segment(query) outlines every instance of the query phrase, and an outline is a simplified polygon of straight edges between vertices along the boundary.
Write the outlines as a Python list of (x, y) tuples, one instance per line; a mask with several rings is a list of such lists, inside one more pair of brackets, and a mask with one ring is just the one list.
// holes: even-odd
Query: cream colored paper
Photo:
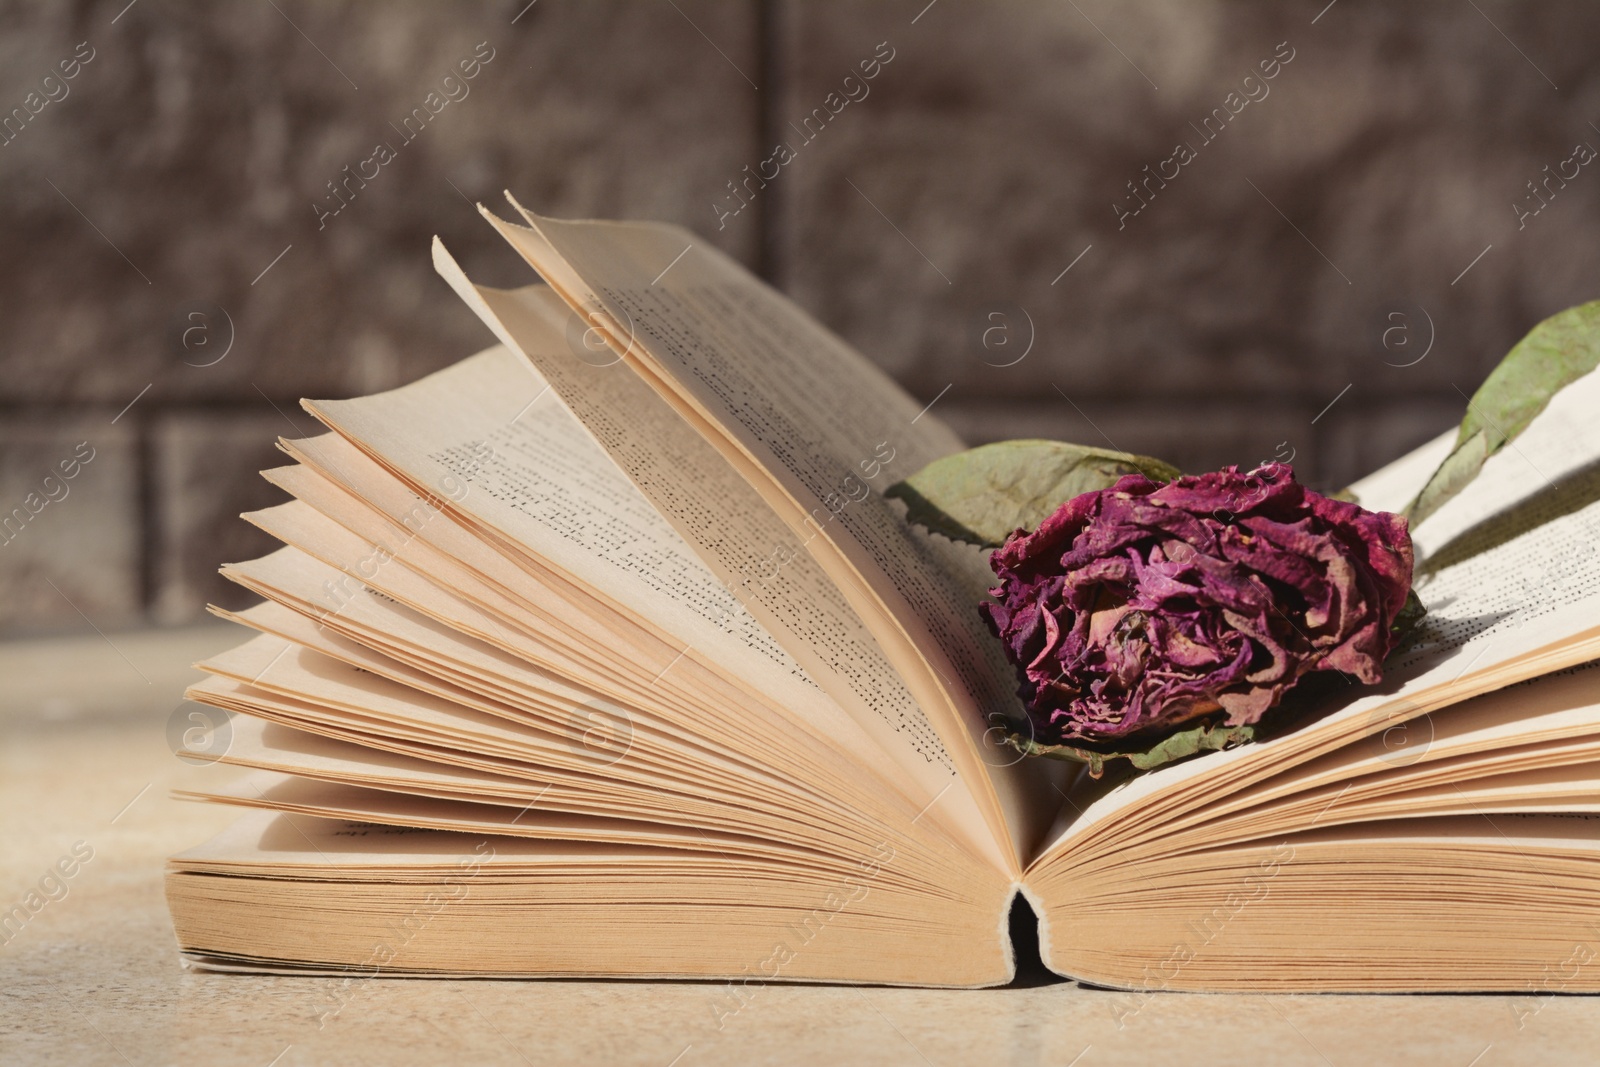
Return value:
[(670, 226), (563, 222), (525, 214), (534, 231), (490, 220), (581, 316), (607, 333), (613, 348), (737, 467), (810, 549), (876, 637), (944, 739), (964, 780), (991, 783), (985, 815), (994, 834), (1009, 843), (1014, 868), (1042, 833), (1059, 768), (1019, 759), (992, 744), (991, 716), (1020, 717), (1012, 670), (975, 611), (992, 579), (978, 551), (918, 532), (903, 521), (900, 507), (881, 496), (882, 488), (962, 446), (960, 440), (867, 361), (716, 250), (698, 244), (668, 270), (661, 269), (694, 242), (687, 232)]
[[(990, 839), (966, 783), (958, 779), (944, 744), (859, 617), (800, 541), (721, 455), (626, 366), (572, 351), (565, 333), (571, 313), (545, 285), (507, 292), (474, 286), (436, 242), (435, 265), (505, 342), (534, 364), (599, 443), (783, 647), (795, 655), (807, 671), (918, 784), (920, 803), (933, 803), (927, 817), (950, 823), (977, 852), (987, 850)], [(479, 357), (488, 375), (490, 356)]]

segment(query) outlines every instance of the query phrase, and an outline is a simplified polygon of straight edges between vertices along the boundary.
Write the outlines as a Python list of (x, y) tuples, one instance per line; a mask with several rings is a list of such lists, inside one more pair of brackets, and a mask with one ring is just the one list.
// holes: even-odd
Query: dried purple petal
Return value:
[(1244, 474), (1236, 467), (1161, 484), (1135, 474), (1066, 502), (1033, 532), (1016, 531), (990, 560), (1001, 581), (981, 610), (1015, 664), (1038, 744), (1154, 737), (1203, 716), (1221, 712), (1229, 726), (1254, 723), (1309, 671), (1338, 670), (1375, 684), (1394, 641), (1392, 627), (1411, 587), (1412, 549), (1405, 519), (1322, 496), (1297, 483), (1289, 466), (1271, 463)]

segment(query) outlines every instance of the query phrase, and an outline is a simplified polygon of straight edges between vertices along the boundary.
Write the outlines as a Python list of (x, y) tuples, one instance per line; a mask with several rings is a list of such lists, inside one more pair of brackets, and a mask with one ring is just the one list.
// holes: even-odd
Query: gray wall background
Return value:
[[(1600, 167), (1551, 185), (1538, 215), (1528, 185), (1564, 166), (1579, 142), (1600, 147), (1600, 6), (1577, 3), (1458, 0), (1400, 5), (1356, 2), (833, 2), (694, 0), (379, 5), (273, 0), (207, 5), (115, 0), (0, 8), (0, 114), (23, 107), (0, 152), (0, 513), (9, 513), (84, 441), (95, 458), (0, 548), (0, 632), (22, 633), (193, 621), (207, 601), (240, 604), (215, 567), (272, 547), (236, 515), (280, 499), (254, 472), (275, 463), (274, 438), (314, 431), (296, 400), (379, 391), (460, 359), (492, 339), (431, 271), (427, 242), (438, 233), (483, 281), (520, 285), (527, 273), (472, 210), (507, 189), (543, 213), (679, 221), (761, 273), (927, 401), (973, 442), (1032, 435), (1114, 444), (1199, 469), (1289, 455), (1307, 482), (1335, 488), (1450, 426), (1492, 363), (1541, 317), (1599, 294)], [(312, 204), (357, 163), (484, 41), (495, 58), (321, 230)], [(886, 41), (894, 58), (808, 141), (793, 130)], [(716, 204), (782, 140), (795, 159), (720, 228)], [(1135, 216), (1129, 187), (1183, 143), (1195, 153)], [(1247, 88), (1255, 95), (1210, 142), (1196, 129), (1214, 108), (1237, 107)], [(82, 41), (94, 54), (69, 82), (41, 83)], [(1269, 83), (1244, 82), (1262, 60), (1293, 52)]]

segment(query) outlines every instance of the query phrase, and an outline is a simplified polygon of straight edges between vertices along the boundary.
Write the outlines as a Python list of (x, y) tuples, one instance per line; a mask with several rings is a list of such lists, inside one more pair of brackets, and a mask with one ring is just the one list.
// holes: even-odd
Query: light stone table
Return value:
[(21, 903), (73, 848), (94, 853), (0, 950), (0, 1063), (199, 1064), (540, 1064), (562, 1062), (690, 1067), (706, 1063), (1115, 1064), (1143, 1063), (1360, 1065), (1394, 1063), (1481, 1067), (1505, 1064), (1600, 1063), (1600, 998), (1269, 996), (1157, 994), (1117, 1025), (1117, 995), (1043, 977), (989, 992), (768, 986), (718, 1029), (718, 987), (702, 983), (452, 981), (383, 979), (362, 982), (337, 1016), (318, 1026), (324, 979), (228, 976), (184, 971), (179, 961), (162, 894), (163, 859), (219, 830), (235, 813), (221, 808), (173, 801), (170, 790), (227, 769), (186, 765), (173, 755), (165, 735), (194, 661), (235, 641), (239, 631), (209, 628), (0, 644), (0, 909)]

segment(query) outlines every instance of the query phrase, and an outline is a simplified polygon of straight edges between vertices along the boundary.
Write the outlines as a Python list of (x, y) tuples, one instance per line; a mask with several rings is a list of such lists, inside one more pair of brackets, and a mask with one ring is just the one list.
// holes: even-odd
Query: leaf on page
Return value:
[(1487, 459), (1511, 442), (1543, 411), (1556, 392), (1600, 366), (1600, 300), (1570, 308), (1540, 323), (1512, 349), (1468, 402), (1468, 410), (1458, 432), (1455, 447), (1404, 512), (1413, 527), (1462, 490), (1478, 474)]
[(1222, 721), (1198, 725), (1171, 733), (1144, 748), (1108, 751), (1064, 744), (1043, 745), (1019, 734), (1008, 735), (1007, 742), (1026, 755), (1057, 759), (1086, 764), (1092, 778), (1101, 778), (1112, 760), (1125, 760), (1136, 770), (1149, 770), (1204, 752), (1236, 747), (1254, 739), (1259, 724), (1229, 726)]
[(1393, 644), (1388, 658), (1392, 659), (1397, 655), (1409, 649), (1421, 632), (1421, 625), (1427, 614), (1427, 609), (1413, 588), (1408, 591), (1406, 599), (1395, 619), (1391, 629)]
[(884, 495), (906, 501), (909, 521), (955, 540), (997, 548), (1013, 530), (1034, 528), (1063, 502), (1086, 492), (1108, 488), (1126, 474), (1141, 473), (1154, 480), (1168, 482), (1181, 475), (1175, 467), (1150, 457), (1047, 440), (1012, 440), (981, 446), (934, 461), (910, 477), (889, 487)]

